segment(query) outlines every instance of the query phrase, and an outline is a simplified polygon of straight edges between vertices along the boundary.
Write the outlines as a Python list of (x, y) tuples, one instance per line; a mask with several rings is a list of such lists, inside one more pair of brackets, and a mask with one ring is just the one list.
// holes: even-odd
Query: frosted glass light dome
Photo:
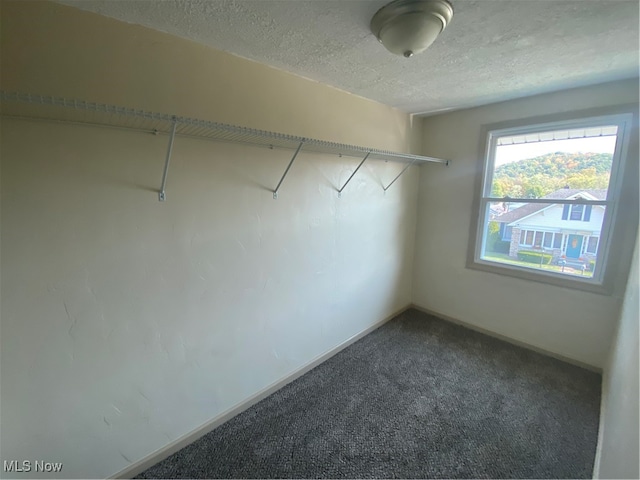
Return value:
[(380, 9), (371, 20), (371, 30), (385, 47), (392, 53), (404, 56), (408, 58), (425, 50), (430, 46), (449, 23), (453, 15), (453, 8), (447, 0), (396, 0)]

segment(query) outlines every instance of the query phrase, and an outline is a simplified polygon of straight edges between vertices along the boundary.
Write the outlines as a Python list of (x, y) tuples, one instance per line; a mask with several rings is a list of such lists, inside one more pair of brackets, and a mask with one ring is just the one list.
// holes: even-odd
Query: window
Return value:
[(587, 222), (590, 221), (592, 206), (590, 205), (585, 205), (581, 204), (577, 205), (570, 205), (566, 204), (568, 205), (564, 205), (562, 219), (565, 220), (583, 221)]
[(541, 247), (543, 234), (542, 232), (536, 232), (535, 235), (534, 246), (539, 248)]
[(571, 210), (570, 219), (573, 220), (581, 221), (583, 216), (584, 205), (571, 205)]
[[(602, 286), (622, 176), (621, 172), (632, 114), (621, 114), (491, 129), (486, 130), (486, 148), (478, 206), (478, 216), (474, 223), (468, 266), (581, 289), (586, 285)], [(489, 221), (499, 223), (501, 233), (510, 228), (510, 249), (495, 248), (496, 242), (489, 241)], [(503, 206), (502, 213), (490, 215), (498, 205)]]
[(533, 245), (534, 235), (535, 232), (531, 231), (523, 231), (521, 236), (521, 240), (520, 244), (523, 245), (527, 246), (531, 246)]
[(561, 249), (562, 247), (562, 243), (563, 235), (560, 233), (556, 233), (554, 234), (553, 247), (555, 249)]
[(522, 231), (520, 238), (520, 245), (541, 248), (541, 247), (548, 248), (552, 248), (553, 232), (531, 231)]

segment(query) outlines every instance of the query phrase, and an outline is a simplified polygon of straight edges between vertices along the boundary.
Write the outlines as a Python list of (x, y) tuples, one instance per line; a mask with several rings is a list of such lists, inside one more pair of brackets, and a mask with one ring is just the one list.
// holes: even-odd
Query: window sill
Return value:
[(512, 265), (501, 264), (494, 262), (479, 260), (467, 262), (466, 268), (477, 270), (502, 276), (507, 276), (563, 288), (586, 291), (587, 292), (608, 296), (612, 295), (612, 289), (601, 283), (591, 278), (587, 279), (565, 275), (536, 271), (523, 267)]

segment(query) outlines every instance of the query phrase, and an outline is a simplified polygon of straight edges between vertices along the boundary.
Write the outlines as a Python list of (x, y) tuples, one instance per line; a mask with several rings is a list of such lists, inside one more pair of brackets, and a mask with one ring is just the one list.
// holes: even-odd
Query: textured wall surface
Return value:
[(598, 466), (595, 477), (607, 479), (640, 479), (640, 466), (639, 452), (640, 448), (639, 393), (640, 364), (639, 351), (639, 299), (640, 285), (638, 272), (640, 259), (637, 242), (619, 324), (615, 334), (610, 357), (606, 367), (602, 411)]
[(557, 354), (600, 368), (605, 364), (626, 281), (630, 258), (622, 259), (615, 254), (631, 253), (635, 238), (634, 224), (637, 220), (638, 172), (637, 137), (632, 141), (626, 177), (630, 202), (622, 207), (623, 219), (620, 223), (623, 242), (614, 248), (615, 294), (610, 296), (589, 293), (466, 268), (467, 251), (474, 198), (474, 190), (479, 158), (485, 154), (481, 150), (481, 125), (536, 116), (617, 104), (638, 103), (638, 79), (511, 101), (426, 119), (424, 127), (424, 146), (434, 155), (453, 160), (450, 167), (421, 176), (416, 244), (416, 264), (414, 272), (414, 303), (425, 308)]
[[(176, 139), (164, 204), (156, 200), (168, 138), (101, 128), (4, 119), (2, 123), (2, 241), (1, 450), (2, 460), (64, 462), (61, 478), (98, 478), (112, 475), (192, 430), (410, 303), (419, 168), (413, 166), (385, 195), (381, 187), (401, 170), (402, 164), (371, 161), (364, 165), (339, 199), (334, 188), (346, 181), (359, 159), (300, 154), (275, 201), (271, 193), (293, 153), (180, 138)], [(414, 133), (409, 116), (376, 103), (163, 34), (55, 4), (11, 1), (2, 5), (2, 84), (5, 89), (66, 96), (187, 115), (339, 141), (408, 150)]]
[(417, 190), (417, 172), (402, 178), (384, 195), (377, 178), (389, 179), (401, 165), (373, 162), (361, 171), (339, 200), (332, 185), (345, 180), (356, 164), (302, 154), (274, 200), (270, 190), (287, 164), (282, 152), (177, 139), (165, 203), (159, 203), (153, 190), (159, 180), (166, 139), (125, 132), (5, 120), (2, 126), (2, 298), (2, 459), (41, 459), (64, 462), (63, 477), (100, 477), (110, 475), (202, 424), (371, 325), (410, 303), (410, 278)]

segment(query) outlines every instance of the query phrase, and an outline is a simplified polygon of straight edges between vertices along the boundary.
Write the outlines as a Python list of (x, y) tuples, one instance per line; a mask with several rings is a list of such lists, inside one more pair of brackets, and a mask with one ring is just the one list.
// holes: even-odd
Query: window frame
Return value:
[[(637, 104), (536, 117), (486, 125), (481, 130), (480, 146), (474, 202), (469, 241), (466, 267), (553, 285), (610, 295), (613, 291), (614, 275), (612, 263), (619, 263), (619, 254), (615, 254), (617, 262), (612, 262), (612, 244), (619, 244), (623, 241), (620, 237), (625, 230), (620, 224), (619, 204), (622, 193), (630, 145), (637, 151), (637, 137), (633, 132), (638, 123)], [(495, 170), (495, 150), (498, 137), (552, 130), (595, 127), (604, 125), (618, 125), (617, 137), (606, 200), (598, 201), (583, 199), (571, 200), (549, 199), (523, 199), (501, 198), (491, 196), (492, 175)], [(492, 202), (515, 201), (534, 202), (552, 205), (565, 204), (604, 205), (605, 212), (597, 249), (596, 266), (593, 276), (589, 278), (571, 276), (485, 260), (480, 257), (485, 248), (484, 228), (488, 218), (488, 210)]]

